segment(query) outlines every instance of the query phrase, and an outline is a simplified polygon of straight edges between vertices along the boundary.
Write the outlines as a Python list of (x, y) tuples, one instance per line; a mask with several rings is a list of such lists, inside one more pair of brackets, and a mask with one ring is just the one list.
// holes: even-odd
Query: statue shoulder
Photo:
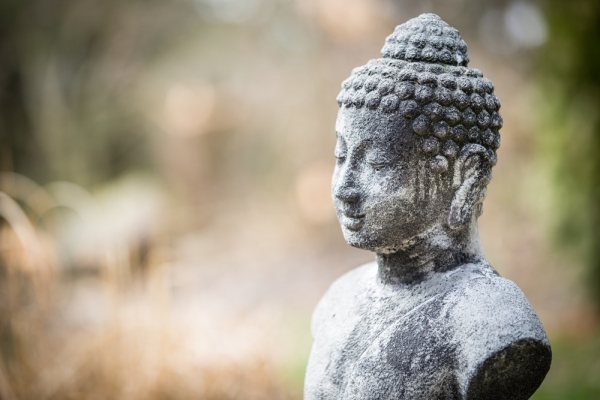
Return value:
[[(498, 340), (497, 345), (503, 344), (501, 338), (507, 335), (517, 337), (529, 337), (548, 342), (541, 322), (523, 293), (515, 283), (499, 276), (487, 276), (466, 281), (459, 285), (446, 296), (445, 302), (449, 309), (452, 319), (460, 329), (458, 333), (462, 336), (475, 340), (483, 340), (482, 334), (488, 332)], [(496, 343), (489, 342), (490, 347)]]
[(344, 312), (341, 308), (350, 309), (354, 307), (357, 300), (370, 282), (374, 282), (377, 274), (377, 266), (375, 262), (371, 262), (356, 268), (346, 273), (334, 281), (320, 300), (312, 315), (311, 326), (311, 331), (314, 339), (318, 334), (317, 330), (319, 327), (323, 328), (327, 326), (327, 323), (335, 313)]
[(457, 347), (458, 380), (466, 399), (528, 399), (540, 385), (549, 369), (551, 361), (550, 345), (542, 325), (527, 299), (518, 286), (509, 280), (498, 276), (475, 279), (457, 288), (446, 298), (451, 323), (454, 327), (454, 342)]

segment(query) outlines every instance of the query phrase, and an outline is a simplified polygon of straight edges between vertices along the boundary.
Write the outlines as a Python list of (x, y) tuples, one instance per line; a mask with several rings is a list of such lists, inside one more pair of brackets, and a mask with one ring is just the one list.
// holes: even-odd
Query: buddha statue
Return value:
[(339, 111), (336, 124), (336, 165), (332, 181), (332, 196), (344, 238), (350, 245), (376, 253), (376, 261), (350, 271), (332, 284), (314, 311), (311, 328), (314, 340), (305, 380), (305, 400), (434, 399), (528, 399), (542, 382), (551, 364), (551, 348), (542, 324), (521, 290), (512, 282), (500, 276), (486, 260), (479, 237), (477, 222), (500, 144), (500, 101), (494, 94), (494, 85), (477, 70), (468, 67), (467, 47), (457, 31), (435, 14), (424, 14), (401, 25), (386, 39), (381, 57), (353, 70), (338, 96)]

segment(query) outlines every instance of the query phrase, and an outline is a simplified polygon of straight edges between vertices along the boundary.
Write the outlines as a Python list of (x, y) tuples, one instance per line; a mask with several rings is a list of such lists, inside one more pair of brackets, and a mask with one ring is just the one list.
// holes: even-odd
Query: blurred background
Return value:
[(498, 271), (521, 287), (546, 326), (554, 351), (553, 367), (534, 399), (600, 399), (600, 45), (600, 1), (417, 0), (1, 0), (0, 15), (0, 399), (301, 399), (304, 371), (311, 344), (309, 320), (317, 301), (335, 278), (374, 257), (345, 245), (331, 206), (329, 184), (333, 168), (334, 126), (340, 84), (354, 68), (378, 57), (385, 38), (395, 26), (423, 12), (434, 12), (459, 30), (469, 46), (471, 64), (495, 83), (505, 123), (499, 157), (480, 222), (485, 252)]

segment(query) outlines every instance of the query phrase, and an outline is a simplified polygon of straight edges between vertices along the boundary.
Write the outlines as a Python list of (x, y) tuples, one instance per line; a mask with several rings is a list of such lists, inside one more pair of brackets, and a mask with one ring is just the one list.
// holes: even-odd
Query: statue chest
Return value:
[(444, 295), (432, 295), (426, 298), (402, 301), (402, 295), (394, 301), (368, 296), (344, 302), (333, 303), (320, 317), (320, 329), (316, 332), (314, 345), (309, 363), (305, 393), (305, 399), (458, 399), (458, 387), (454, 373), (456, 369), (456, 352), (452, 342), (454, 328), (444, 313)]

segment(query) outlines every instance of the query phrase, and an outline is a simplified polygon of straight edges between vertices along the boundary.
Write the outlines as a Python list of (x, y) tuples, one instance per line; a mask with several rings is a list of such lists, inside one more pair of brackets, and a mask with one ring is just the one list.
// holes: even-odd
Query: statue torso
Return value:
[(512, 282), (502, 278), (487, 264), (467, 264), (448, 272), (436, 274), (426, 281), (410, 286), (382, 285), (377, 278), (377, 265), (371, 263), (350, 272), (336, 281), (321, 301), (313, 317), (313, 335), (315, 340), (308, 367), (305, 388), (305, 399), (452, 399), (477, 398), (467, 394), (482, 366), (490, 356), (513, 344), (533, 340), (536, 351), (547, 346), (547, 340), (540, 322), (522, 293)]

